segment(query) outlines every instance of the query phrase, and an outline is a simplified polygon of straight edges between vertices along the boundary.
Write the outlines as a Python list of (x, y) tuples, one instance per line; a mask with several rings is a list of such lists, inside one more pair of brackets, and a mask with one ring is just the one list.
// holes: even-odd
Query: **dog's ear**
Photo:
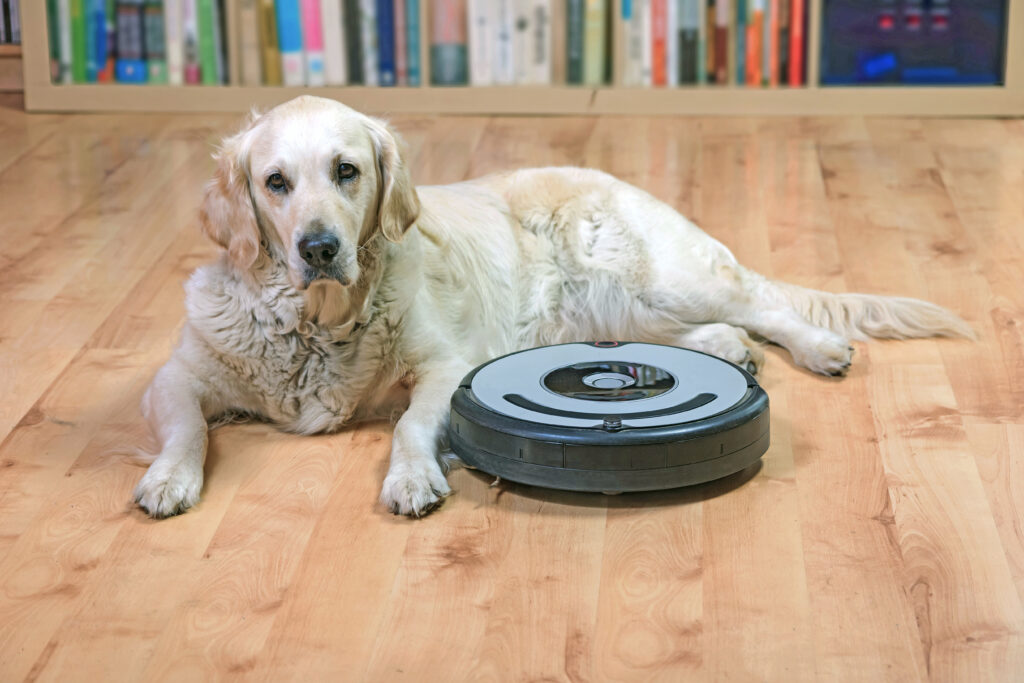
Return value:
[(249, 148), (248, 137), (258, 118), (258, 114), (252, 112), (239, 133), (225, 138), (214, 156), (217, 166), (212, 179), (207, 184), (200, 210), (200, 221), (203, 232), (213, 241), (227, 250), (230, 259), (238, 269), (246, 270), (252, 267), (259, 254), (260, 241), (256, 215), (249, 189), (249, 177), (248, 164)]
[(387, 240), (399, 243), (405, 233), (418, 217), (420, 210), (420, 202), (401, 152), (399, 137), (383, 122), (375, 119), (370, 119), (369, 131), (374, 145), (381, 185), (378, 197), (377, 225)]

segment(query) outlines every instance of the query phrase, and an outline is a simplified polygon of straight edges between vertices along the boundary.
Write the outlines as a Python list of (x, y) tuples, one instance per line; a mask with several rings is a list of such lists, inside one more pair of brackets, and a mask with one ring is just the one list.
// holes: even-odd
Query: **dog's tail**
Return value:
[(951, 311), (931, 303), (913, 298), (871, 295), (856, 293), (837, 294), (814, 290), (772, 280), (776, 292), (799, 314), (813, 324), (830, 329), (849, 338), (860, 339), (867, 337), (898, 339), (930, 337), (951, 337), (976, 338), (975, 333), (967, 323)]

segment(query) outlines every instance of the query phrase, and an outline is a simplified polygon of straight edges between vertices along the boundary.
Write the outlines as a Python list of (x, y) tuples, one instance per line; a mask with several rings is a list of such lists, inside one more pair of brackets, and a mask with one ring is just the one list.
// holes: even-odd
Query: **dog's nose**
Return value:
[(330, 264), (339, 251), (340, 244), (337, 238), (327, 233), (317, 233), (304, 237), (298, 244), (299, 253), (306, 263), (315, 268), (322, 268)]

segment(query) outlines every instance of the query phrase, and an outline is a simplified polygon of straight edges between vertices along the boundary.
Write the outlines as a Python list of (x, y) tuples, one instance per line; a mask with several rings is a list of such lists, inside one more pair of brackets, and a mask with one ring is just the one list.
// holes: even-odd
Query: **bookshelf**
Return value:
[[(483, 114), (622, 115), (902, 115), (925, 116), (1024, 116), (1024, 2), (1008, 3), (1005, 79), (1002, 86), (896, 86), (818, 87), (822, 0), (809, 0), (808, 85), (802, 88), (756, 88), (712, 85), (658, 88), (566, 86), (436, 87), (349, 87), (293, 88), (274, 86), (171, 86), (108, 84), (51, 84), (45, 2), (22, 2), (22, 26), (25, 102), (27, 111), (57, 111), (242, 112), (253, 106), (268, 107), (306, 93), (337, 99), (363, 112), (383, 114), (416, 113), (479, 115)], [(429, 74), (428, 21), (422, 21), (422, 72)], [(228, 36), (238, 35), (233, 29), (234, 13), (227, 13)], [(424, 17), (430, 11), (429, 0), (420, 0)], [(232, 67), (231, 82), (238, 82), (237, 69)], [(616, 17), (622, 0), (614, 0)]]

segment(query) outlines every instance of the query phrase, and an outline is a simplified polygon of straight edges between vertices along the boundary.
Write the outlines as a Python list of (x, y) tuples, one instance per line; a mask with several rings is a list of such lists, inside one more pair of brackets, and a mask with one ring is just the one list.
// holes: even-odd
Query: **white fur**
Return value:
[[(742, 267), (728, 250), (667, 205), (603, 172), (576, 168), (527, 169), (443, 187), (413, 188), (395, 139), (385, 125), (329, 100), (304, 96), (250, 120), (242, 132), (227, 139), (201, 212), (205, 232), (226, 248), (220, 262), (198, 269), (186, 285), (188, 321), (179, 348), (157, 375), (143, 402), (163, 449), (135, 490), (138, 503), (156, 517), (177, 514), (198, 502), (209, 421), (229, 411), (259, 415), (288, 430), (306, 434), (337, 430), (357, 420), (400, 413), (380, 501), (395, 512), (419, 516), (450, 494), (438, 457), (452, 392), (468, 370), (495, 356), (535, 345), (594, 339), (642, 340), (685, 346), (715, 354), (756, 371), (764, 357), (747, 332), (787, 347), (797, 363), (816, 372), (839, 376), (848, 370), (852, 352), (846, 336), (971, 335), (968, 326), (946, 310), (920, 301), (849, 294), (833, 295), (774, 282)], [(295, 244), (310, 226), (329, 230), (341, 240), (338, 278), (305, 284)], [(340, 158), (360, 167), (357, 181), (339, 182), (330, 174)], [(266, 175), (277, 170), (289, 178), (289, 192), (277, 195), (265, 186)]]

